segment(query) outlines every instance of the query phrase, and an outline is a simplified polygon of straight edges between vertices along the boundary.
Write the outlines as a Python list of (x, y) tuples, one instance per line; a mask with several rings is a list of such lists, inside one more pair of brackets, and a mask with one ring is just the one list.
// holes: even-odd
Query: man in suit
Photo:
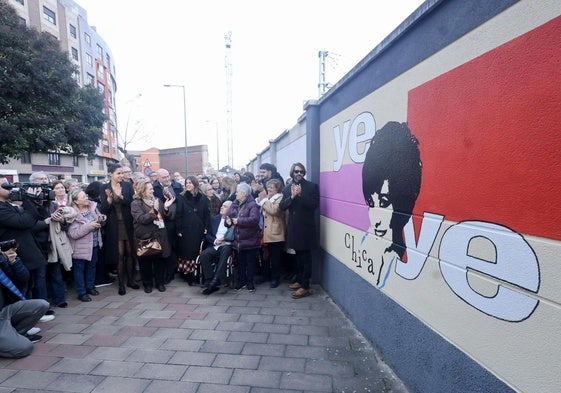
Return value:
[(294, 163), (291, 168), (290, 175), (292, 179), (291, 184), (286, 186), (283, 190), (283, 197), (279, 207), (283, 210), (288, 210), (287, 246), (295, 251), (297, 266), (297, 281), (288, 287), (293, 290), (292, 297), (296, 299), (302, 298), (310, 295), (310, 284), (312, 265), (312, 261), (311, 250), (316, 247), (317, 232), (316, 227), (315, 212), (319, 205), (319, 189), (318, 185), (304, 179), (306, 172), (304, 165), (300, 163)]
[[(172, 248), (172, 253), (166, 260), (166, 267), (164, 275), (164, 281), (166, 285), (173, 280), (177, 267), (176, 245), (177, 237), (175, 222), (175, 215), (177, 207), (177, 202), (174, 202), (167, 211), (164, 211), (164, 220), (168, 238)], [(156, 171), (157, 175), (157, 180), (153, 182), (154, 196), (160, 200), (162, 204), (166, 202), (166, 200), (172, 197), (178, 198), (183, 191), (183, 186), (174, 179), (171, 178), (168, 170), (161, 168)]]
[(202, 265), (203, 274), (205, 278), (210, 280), (208, 286), (203, 290), (203, 294), (208, 295), (219, 290), (219, 285), (225, 283), (228, 258), (231, 256), (232, 250), (230, 242), (225, 240), (225, 234), (227, 229), (225, 223), (232, 201), (225, 201), (221, 206), (220, 213), (211, 218), (211, 229), (206, 235), (205, 240), (210, 246), (204, 249), (199, 258)]

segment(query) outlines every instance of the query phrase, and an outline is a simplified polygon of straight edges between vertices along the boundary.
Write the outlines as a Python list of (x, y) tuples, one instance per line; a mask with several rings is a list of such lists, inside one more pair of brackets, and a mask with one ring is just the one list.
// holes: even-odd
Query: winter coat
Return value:
[[(179, 182), (172, 180), (170, 185), (173, 190), (175, 194), (176, 200), (169, 208), (169, 212), (165, 212), (164, 219), (166, 229), (167, 233), (168, 242), (171, 244), (172, 250), (176, 250), (177, 245), (177, 233), (175, 220), (177, 212), (178, 201), (183, 191), (183, 188)], [(154, 197), (158, 198), (161, 202), (163, 206), (166, 200), (163, 193), (163, 187), (159, 181), (155, 181), (153, 184), (154, 190)]]
[(247, 198), (241, 205), (238, 200), (234, 201), (231, 206), (228, 215), (231, 218), (237, 218), (237, 225), (235, 225), (235, 238), (232, 243), (232, 247), (237, 250), (241, 250), (257, 248), (261, 246), (262, 233), (259, 226), (260, 216), (260, 209), (252, 196), (249, 194)]
[(13, 206), (8, 202), (0, 202), (0, 241), (4, 241), (14, 239), (18, 241), (18, 255), (27, 269), (32, 270), (36, 269), (47, 264), (47, 260), (34, 236), (33, 237), (32, 231), (39, 217), (37, 206), (31, 201), (26, 198), (23, 202), (23, 209), (17, 206)]
[(263, 200), (261, 204), (262, 212), (264, 216), (263, 239), (263, 243), (272, 243), (285, 241), (286, 223), (286, 212), (280, 208), (280, 203), (282, 199), (282, 194), (279, 193), (270, 198)]
[(202, 241), (210, 226), (210, 215), (208, 198), (200, 192), (193, 196), (190, 192), (186, 192), (176, 199), (177, 206), (176, 217), (175, 221), (177, 234), (183, 235), (178, 237), (176, 253), (179, 258), (190, 260), (194, 260), (198, 256)]
[[(107, 200), (107, 196), (104, 190), (111, 189), (111, 182), (103, 185), (100, 195), (101, 202), (99, 206), (99, 211), (107, 216), (106, 223), (104, 230), (103, 240), (104, 244), (103, 249), (103, 257), (106, 264), (116, 264), (118, 260), (118, 251), (119, 233), (117, 212), (113, 203), (109, 204)], [(136, 249), (134, 239), (133, 222), (130, 210), (130, 205), (133, 201), (134, 191), (132, 184), (127, 181), (122, 181), (121, 184), (123, 198), (120, 203), (123, 218), (128, 240), (132, 251)]]
[(51, 241), (51, 247), (48, 256), (48, 262), (53, 263), (60, 262), (66, 271), (70, 271), (72, 266), (72, 260), (73, 248), (67, 235), (68, 225), (74, 221), (77, 213), (75, 209), (71, 207), (62, 207), (61, 209), (64, 219), (64, 223), (52, 220), (50, 221), (49, 228), (49, 237)]
[[(162, 253), (161, 257), (166, 258), (171, 255), (171, 247), (167, 238), (167, 232), (165, 228), (160, 228), (154, 222), (158, 217), (153, 208), (148, 206), (141, 199), (135, 199), (131, 205), (131, 212), (133, 219), (135, 241), (151, 239), (156, 238), (160, 243), (162, 247)], [(159, 211), (163, 219), (163, 206), (161, 203)]]
[[(100, 229), (92, 227), (85, 219), (78, 209), (77, 207), (73, 207), (76, 213), (76, 216), (74, 220), (69, 226), (67, 232), (71, 244), (73, 249), (73, 259), (78, 259), (90, 261), (92, 260), (93, 250), (93, 234), (96, 230), (98, 234), (98, 246), (101, 250), (103, 243)], [(90, 201), (88, 209), (93, 215), (95, 220), (98, 220), (100, 214), (96, 208), (97, 207), (95, 202)]]
[(310, 250), (318, 246), (318, 236), (316, 228), (316, 210), (319, 205), (319, 189), (318, 185), (303, 179), (300, 183), (302, 190), (300, 195), (293, 199), (291, 197), (291, 185), (287, 185), (283, 190), (283, 197), (280, 206), (282, 210), (288, 210), (287, 243), (287, 247), (299, 251)]

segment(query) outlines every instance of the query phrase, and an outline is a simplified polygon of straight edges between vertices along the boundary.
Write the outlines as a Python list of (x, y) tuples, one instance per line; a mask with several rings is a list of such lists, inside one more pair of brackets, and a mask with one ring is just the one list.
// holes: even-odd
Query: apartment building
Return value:
[(107, 119), (103, 125), (103, 136), (96, 151), (95, 158), (91, 161), (84, 155), (72, 155), (64, 152), (36, 153), (26, 152), (21, 160), (12, 160), (8, 163), (0, 166), (0, 174), (6, 175), (12, 181), (26, 182), (32, 172), (43, 171), (54, 177), (63, 178), (75, 178), (82, 182), (89, 182), (105, 178), (107, 161), (117, 161), (122, 158), (118, 148), (118, 141), (115, 98), (117, 86), (114, 60), (110, 48), (96, 31), (95, 27), (88, 24), (87, 11), (72, 0), (8, 0), (24, 23), (29, 27), (56, 37), (63, 51), (67, 52), (70, 59), (77, 67), (78, 71), (74, 76), (79, 86), (93, 85), (104, 95), (104, 109)]

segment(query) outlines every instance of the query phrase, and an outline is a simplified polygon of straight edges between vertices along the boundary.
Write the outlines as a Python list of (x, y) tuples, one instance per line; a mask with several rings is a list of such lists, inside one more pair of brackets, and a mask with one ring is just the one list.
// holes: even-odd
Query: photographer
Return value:
[(16, 254), (16, 240), (11, 240), (7, 250), (0, 253), (0, 357), (13, 358), (19, 358), (29, 355), (33, 349), (32, 343), (38, 341), (43, 337), (36, 335), (30, 336), (26, 334), (40, 319), (49, 308), (49, 304), (41, 299), (26, 300), (23, 294), (29, 278), (29, 273)]
[[(42, 275), (43, 279), (41, 280), (41, 271), (45, 272), (47, 261), (41, 250), (37, 241), (33, 235), (32, 231), (40, 217), (37, 206), (31, 198), (27, 197), (17, 198), (12, 194), (13, 199), (23, 199), (21, 207), (10, 203), (11, 191), (15, 190), (14, 186), (8, 183), (4, 183), (0, 188), (0, 241), (15, 239), (19, 245), (19, 255), (23, 263), (32, 275), (35, 273), (38, 279), (32, 281), (31, 286), (36, 285), (35, 291), (45, 294), (42, 299), (46, 298), (46, 291), (45, 274)], [(18, 196), (23, 196), (24, 192), (21, 189)], [(49, 315), (50, 319), (54, 319), (54, 315)]]

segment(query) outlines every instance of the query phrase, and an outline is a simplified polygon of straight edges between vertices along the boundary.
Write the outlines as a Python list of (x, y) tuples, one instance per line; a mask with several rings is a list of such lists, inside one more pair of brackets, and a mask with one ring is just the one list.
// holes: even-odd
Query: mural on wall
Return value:
[[(519, 322), (532, 315), (539, 303), (540, 273), (539, 259), (527, 235), (561, 240), (561, 227), (558, 223), (561, 188), (559, 180), (544, 177), (548, 166), (560, 167), (561, 138), (552, 134), (560, 123), (558, 86), (550, 81), (554, 70), (559, 70), (559, 57), (550, 54), (557, 38), (555, 30), (561, 27), (558, 19), (408, 91), (407, 122), (387, 121), (377, 132), (374, 112), (363, 111), (332, 126), (333, 172), (322, 172), (322, 215), (363, 231), (361, 237), (347, 230), (340, 241), (355, 269), (381, 290), (390, 279), (416, 280), (430, 257), (437, 262), (443, 279), (454, 294), (479, 311), (504, 321)], [(478, 289), (477, 279), (491, 283), (490, 289)], [(507, 68), (525, 72), (504, 72)], [(363, 194), (359, 200), (360, 179)], [(347, 204), (341, 209), (342, 200)]]
[[(518, 391), (558, 391), (561, 344), (557, 330), (561, 323), (561, 144), (561, 90), (558, 83), (561, 79), (561, 6), (556, 1), (539, 10), (529, 1), (518, 2), (506, 11), (365, 96), (361, 96), (320, 123), (320, 196), (321, 243), (327, 262), (340, 264), (354, 273), (343, 283), (330, 276), (325, 279), (336, 292), (353, 286), (353, 279), (366, 281), (421, 322)], [(373, 303), (372, 315), (380, 311)]]
[[(366, 154), (362, 170), (362, 191), (368, 208), (369, 226), (361, 241), (361, 247), (366, 248), (376, 256), (375, 260), (370, 259), (372, 265), (367, 268), (372, 272), (377, 271), (376, 278), (376, 287), (383, 288), (393, 266), (398, 260), (404, 260), (406, 248), (403, 232), (404, 227), (410, 219), (414, 205), (420, 191), (422, 166), (417, 140), (411, 133), (406, 123), (389, 122), (375, 133)], [(369, 241), (373, 235), (377, 239), (388, 239), (389, 245), (379, 242)], [(384, 249), (374, 250), (377, 245), (381, 245)]]

